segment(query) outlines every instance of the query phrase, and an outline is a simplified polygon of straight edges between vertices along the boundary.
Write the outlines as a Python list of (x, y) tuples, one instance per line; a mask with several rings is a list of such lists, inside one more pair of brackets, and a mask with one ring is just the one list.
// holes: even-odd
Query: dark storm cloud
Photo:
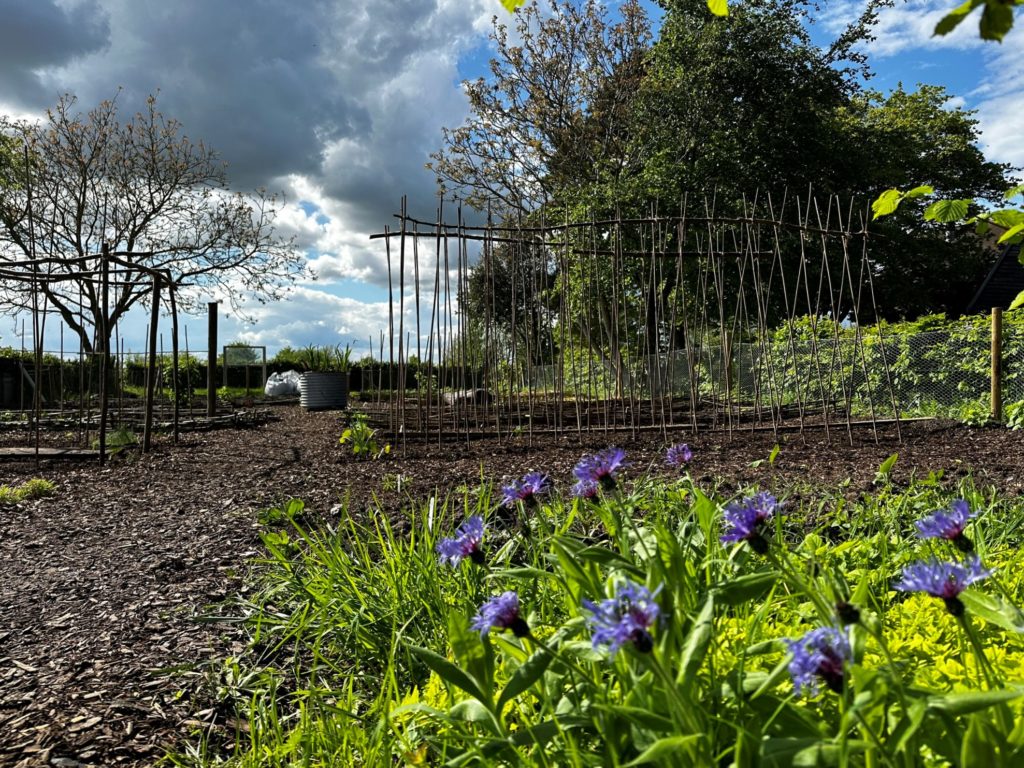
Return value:
[[(254, 187), (316, 189), (325, 199), (317, 201), (346, 231), (366, 233), (383, 228), (405, 193), (414, 212), (433, 217), (435, 181), (424, 165), (440, 142), (441, 126), (460, 124), (467, 104), (458, 84), (458, 56), (484, 40), (491, 13), (501, 12), (497, 0), (67, 0), (0, 0), (6, 16), (19, 18), (18, 47), (0, 52), (7, 77), (0, 75), (0, 105), (26, 112), (55, 103), (61, 93), (74, 92), (83, 110), (114, 95), (126, 115), (142, 107), (148, 94), (158, 91), (158, 109), (182, 122), (189, 137), (209, 144), (227, 163), (232, 186), (242, 190)], [(368, 251), (358, 272), (365, 275)], [(12, 35), (4, 25), (0, 40)]]
[(51, 0), (0, 0), (0, 92), (10, 93), (15, 101), (31, 108), (49, 105), (51, 101), (41, 84), (37, 71), (63, 65), (82, 55), (102, 49), (107, 44), (109, 32), (107, 17), (95, 0), (66, 7)]

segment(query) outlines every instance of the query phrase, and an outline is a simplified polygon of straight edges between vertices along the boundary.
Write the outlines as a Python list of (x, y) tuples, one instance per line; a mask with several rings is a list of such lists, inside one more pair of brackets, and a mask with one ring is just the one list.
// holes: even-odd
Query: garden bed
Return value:
[[(330, 521), (344, 498), (351, 513), (380, 508), (397, 512), (408, 499), (477, 484), (482, 477), (497, 481), (534, 469), (546, 471), (563, 484), (583, 452), (615, 443), (627, 448), (636, 475), (658, 465), (666, 440), (660, 433), (643, 433), (635, 443), (625, 433), (592, 434), (581, 444), (572, 437), (519, 439), (507, 444), (483, 440), (442, 446), (410, 445), (380, 460), (358, 462), (337, 442), (344, 426), (338, 413), (311, 414), (294, 407), (277, 409), (280, 419), (259, 427), (184, 435), (177, 447), (161, 436), (152, 455), (121, 454), (107, 467), (14, 461), (0, 465), (0, 482), (13, 485), (38, 476), (56, 483), (55, 495), (0, 509), (0, 765), (150, 765), (185, 735), (210, 704), (194, 695), (206, 664), (242, 651), (242, 638), (229, 623), (196, 624), (195, 613), (243, 588), (247, 562), (259, 553), (259, 511), (293, 497), (303, 498), (312, 517)], [(855, 430), (853, 446), (835, 432), (829, 444), (820, 431), (784, 435), (778, 458), (767, 461), (776, 439), (770, 432), (670, 434), (670, 441), (689, 440), (696, 454), (691, 473), (697, 483), (724, 479), (723, 490), (751, 486), (785, 488), (800, 495), (840, 486), (853, 497), (870, 491), (881, 461), (898, 452), (891, 479), (897, 484), (941, 469), (949, 484), (967, 475), (1009, 497), (1024, 493), (1024, 434), (995, 428), (971, 429), (942, 421), (904, 424), (902, 445), (889, 425), (876, 438), (870, 430)]]

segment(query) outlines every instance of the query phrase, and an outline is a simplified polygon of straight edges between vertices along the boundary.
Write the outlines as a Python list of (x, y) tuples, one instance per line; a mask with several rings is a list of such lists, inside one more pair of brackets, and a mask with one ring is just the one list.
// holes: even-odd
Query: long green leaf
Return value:
[(959, 596), (971, 615), (977, 616), (1010, 631), (1018, 633), (1024, 633), (1024, 613), (1016, 606), (996, 596), (989, 595), (970, 588)]
[(963, 736), (961, 747), (961, 767), (966, 768), (987, 768), (1000, 765), (999, 755), (997, 745), (1002, 746), (1005, 740), (981, 714), (974, 714), (969, 719), (967, 728)]
[(999, 243), (1004, 243), (1018, 240), (1020, 235), (1024, 232), (1024, 223), (1015, 225), (1005, 232), (998, 240)]
[(645, 708), (625, 705), (595, 703), (594, 709), (604, 711), (623, 718), (637, 726), (658, 733), (670, 733), (677, 728), (675, 723), (670, 719)]
[(539, 746), (543, 745), (561, 731), (590, 725), (590, 719), (574, 715), (557, 715), (552, 718), (529, 728), (517, 731), (510, 739), (517, 745), (522, 746), (534, 744)]
[(773, 570), (747, 574), (715, 586), (713, 592), (717, 600), (726, 605), (738, 605), (760, 597), (772, 587), (778, 580), (780, 574)]
[[(775, 768), (810, 767), (820, 768), (839, 765), (843, 750), (833, 742), (817, 738), (772, 738), (765, 741), (762, 750), (763, 766), (771, 766)], [(864, 751), (867, 746), (866, 742), (850, 740), (845, 745), (847, 755)]]
[(996, 705), (1012, 701), (1024, 695), (1024, 687), (1009, 688), (984, 691), (969, 691), (930, 697), (928, 707), (931, 712), (940, 712), (955, 716), (976, 712)]
[(442, 656), (428, 649), (418, 646), (410, 645), (409, 648), (411, 652), (422, 660), (426, 665), (446, 682), (458, 688), (486, 704), (488, 700), (479, 684), (459, 668)]
[(619, 553), (605, 547), (595, 546), (589, 546), (576, 552), (576, 558), (597, 563), (606, 567), (619, 569), (628, 571), (642, 577), (644, 573), (642, 569)]
[(502, 712), (506, 704), (517, 696), (531, 687), (535, 682), (541, 678), (551, 662), (553, 656), (544, 650), (536, 652), (519, 667), (509, 680), (500, 694), (496, 708), (497, 713)]
[(894, 453), (882, 462), (878, 470), (878, 474), (882, 476), (887, 476), (891, 471), (898, 459), (898, 453)]
[(470, 628), (468, 620), (463, 612), (453, 611), (449, 614), (448, 629), (448, 638), (454, 659), (459, 668), (465, 671), (473, 681), (477, 682), (485, 693), (484, 701), (493, 702), (494, 653), (491, 645), (483, 641), (479, 633)]
[(937, 36), (943, 36), (953, 31), (967, 16), (970, 12), (985, 0), (966, 0), (965, 2), (950, 12), (939, 21), (936, 26), (933, 34)]
[(707, 653), (714, 630), (714, 592), (706, 598), (704, 605), (695, 620), (681, 652), (677, 682), (685, 687), (690, 686), (694, 679)]
[(460, 720), (470, 722), (493, 722), (493, 715), (479, 700), (475, 699), (465, 699), (455, 704), (449, 711), (448, 716), (454, 720)]
[(623, 768), (629, 768), (657, 761), (672, 755), (679, 756), (679, 752), (687, 749), (693, 745), (702, 737), (699, 733), (682, 736), (672, 736), (659, 739), (641, 753), (638, 757), (627, 763), (623, 764)]

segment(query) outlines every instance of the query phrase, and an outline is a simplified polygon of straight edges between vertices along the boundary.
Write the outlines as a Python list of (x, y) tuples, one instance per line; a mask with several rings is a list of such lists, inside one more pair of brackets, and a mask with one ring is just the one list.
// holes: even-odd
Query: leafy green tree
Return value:
[[(845, 167), (839, 173), (848, 189), (862, 199), (871, 199), (887, 188), (925, 184), (947, 197), (998, 200), (1008, 182), (1009, 165), (987, 161), (977, 146), (980, 138), (974, 112), (947, 106), (950, 95), (942, 87), (921, 85), (912, 93), (901, 87), (886, 96), (873, 91), (857, 94), (841, 113), (837, 128), (845, 138), (845, 147), (839, 155)], [(992, 256), (985, 243), (969, 228), (923, 216), (924, 202), (910, 202), (897, 214), (872, 226), (871, 257), (880, 269), (875, 279), (879, 309), (887, 319), (911, 318), (931, 312), (959, 313), (965, 308), (964, 286), (978, 286), (991, 266)]]
[[(887, 96), (863, 88), (870, 71), (862, 49), (886, 0), (869, 1), (861, 15), (827, 45), (817, 45), (807, 33), (811, 5), (800, 0), (750, 0), (734, 7), (728, 19), (715, 18), (702, 0), (660, 0), (666, 12), (658, 41), (644, 51), (638, 47), (647, 34), (632, 35), (629, 56), (608, 57), (600, 79), (567, 95), (556, 111), (537, 94), (562, 93), (560, 73), (569, 72), (584, 39), (596, 50), (606, 50), (610, 26), (588, 31), (591, 18), (581, 13), (542, 23), (536, 5), (516, 13), (523, 45), (510, 47), (499, 26), (492, 76), (469, 87), (472, 115), (463, 130), (490, 153), (487, 163), (473, 161), (467, 145), (448, 139), (444, 157), (463, 162), (462, 172), (448, 175), (471, 189), (471, 202), (526, 212), (534, 221), (563, 222), (648, 214), (653, 203), (670, 212), (683, 199), (715, 198), (716, 214), (733, 215), (754, 195), (796, 193), (837, 194), (861, 207), (887, 186), (927, 182), (951, 195), (990, 198), (1006, 186), (1006, 166), (986, 161), (977, 147), (977, 123), (971, 112), (947, 107), (949, 95), (939, 87), (900, 88)], [(961, 309), (963, 283), (980, 281), (991, 258), (970, 232), (905, 212), (894, 220), (872, 226), (871, 255), (878, 267), (875, 288), (882, 317), (894, 318)], [(623, 343), (652, 352), (681, 344), (680, 331), (654, 312), (679, 290), (674, 269), (650, 279), (646, 259), (569, 260), (567, 275), (551, 274), (551, 291), (569, 287), (571, 330), (591, 352), (613, 361)], [(487, 309), (501, 322), (499, 297), (511, 297), (511, 269), (497, 252), (490, 263), (491, 280), (471, 277), (468, 306)], [(621, 252), (649, 252), (650, 243), (619, 241)], [(576, 232), (568, 249), (588, 252), (587, 232)], [(611, 298), (615, 290), (629, 311), (611, 312)], [(507, 301), (521, 319), (527, 317), (522, 301)], [(536, 194), (504, 195), (518, 184)], [(683, 271), (683, 280), (697, 281), (695, 270)], [(671, 232), (663, 245), (675, 248)]]
[(663, 0), (666, 14), (639, 94), (633, 128), (645, 159), (643, 171), (629, 195), (638, 200), (679, 200), (684, 193), (701, 194), (716, 187), (726, 193), (748, 192), (769, 186), (781, 191), (782, 187), (831, 186), (822, 173), (835, 149), (835, 112), (846, 104), (853, 89), (853, 74), (835, 65), (840, 54), (818, 48), (809, 39), (803, 6), (786, 0), (752, 0), (736, 7), (728, 19), (712, 18), (701, 0)]
[[(239, 340), (230, 342), (226, 345), (227, 349), (227, 364), (234, 366), (241, 366), (254, 365), (262, 363), (262, 351), (256, 347), (251, 346), (246, 342)], [(225, 364), (222, 353), (220, 363)]]
[(541, 209), (566, 189), (577, 189), (594, 183), (607, 164), (625, 164), (627, 147), (624, 141), (633, 99), (650, 39), (650, 26), (638, 0), (628, 0), (619, 7), (620, 20), (613, 23), (603, 5), (593, 0), (579, 4), (570, 0), (547, 0), (545, 10), (534, 0), (515, 13), (515, 35), (496, 19), (491, 37), (495, 50), (489, 77), (463, 83), (472, 109), (464, 125), (444, 131), (443, 147), (433, 155), (430, 165), (443, 188), (457, 194), (478, 209), (495, 208), (499, 215), (514, 212), (518, 215)]
[[(980, 209), (973, 197), (944, 197), (933, 201), (923, 210), (923, 221), (951, 225), (961, 223), (975, 226), (978, 235), (987, 234), (993, 225), (1001, 229), (998, 244), (1019, 244), (1024, 242), (1024, 203), (1018, 203), (1015, 207), (1005, 206), (1019, 197), (1024, 198), (1024, 184), (1009, 187), (999, 200), (1004, 206)], [(935, 35), (945, 35), (952, 31), (977, 7), (984, 6), (979, 21), (979, 33), (982, 39), (1000, 42), (1013, 25), (1013, 6), (1024, 5), (1024, 0), (968, 0), (945, 16), (936, 26)], [(906, 215), (908, 208), (937, 192), (935, 185), (919, 183), (907, 191), (892, 187), (882, 192), (872, 204), (875, 219), (891, 220), (894, 215)], [(1024, 290), (1011, 303), (1010, 310), (1024, 306)], [(1018, 257), (1024, 265), (1024, 249)], [(908, 203), (897, 213), (904, 201)], [(951, 190), (939, 189), (940, 194)]]

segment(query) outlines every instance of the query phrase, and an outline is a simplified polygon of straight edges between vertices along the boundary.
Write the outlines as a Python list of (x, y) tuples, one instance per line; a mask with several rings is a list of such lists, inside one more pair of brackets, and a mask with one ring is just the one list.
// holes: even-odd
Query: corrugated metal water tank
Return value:
[(304, 372), (300, 378), (300, 404), (308, 410), (340, 410), (346, 408), (349, 388), (348, 373), (330, 372)]

